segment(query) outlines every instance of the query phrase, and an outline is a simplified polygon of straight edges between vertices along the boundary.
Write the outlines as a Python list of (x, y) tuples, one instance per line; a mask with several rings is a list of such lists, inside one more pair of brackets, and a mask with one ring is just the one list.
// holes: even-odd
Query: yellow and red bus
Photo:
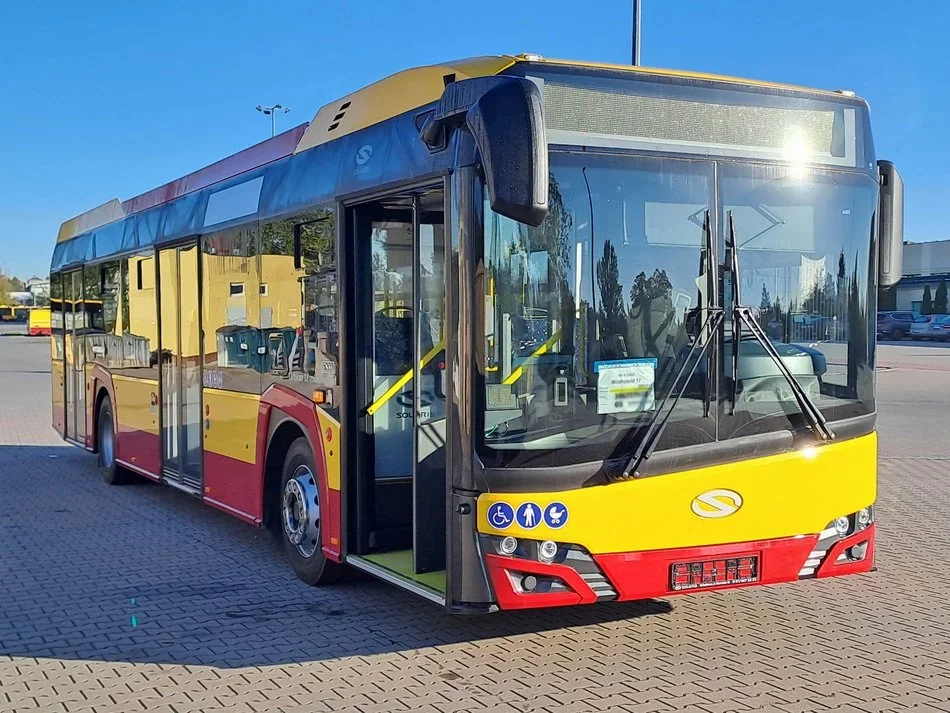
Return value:
[(0, 305), (0, 322), (27, 322), (31, 308), (23, 305)]
[(28, 334), (31, 336), (51, 336), (51, 310), (47, 307), (34, 307), (30, 309), (28, 317)]
[(96, 453), (107, 483), (139, 476), (165, 483), (282, 538), (294, 572), (309, 585), (332, 582), (351, 566), (462, 613), (635, 599), (863, 572), (873, 568), (877, 453), (874, 367), (876, 290), (900, 278), (903, 185), (892, 164), (875, 159), (866, 103), (852, 94), (678, 71), (562, 61), (525, 55), (475, 58), (403, 71), (323, 106), (310, 122), (129, 201), (112, 200), (62, 224), (52, 260), (53, 425), (66, 439)]

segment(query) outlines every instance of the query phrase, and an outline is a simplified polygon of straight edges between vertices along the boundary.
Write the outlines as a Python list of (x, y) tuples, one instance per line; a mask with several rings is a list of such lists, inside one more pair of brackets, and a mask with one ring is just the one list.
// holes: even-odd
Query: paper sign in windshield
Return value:
[(655, 374), (658, 362), (653, 358), (644, 358), (594, 362), (594, 369), (598, 376), (597, 396), (598, 396), (598, 414), (627, 413), (649, 411), (655, 408), (654, 392)]

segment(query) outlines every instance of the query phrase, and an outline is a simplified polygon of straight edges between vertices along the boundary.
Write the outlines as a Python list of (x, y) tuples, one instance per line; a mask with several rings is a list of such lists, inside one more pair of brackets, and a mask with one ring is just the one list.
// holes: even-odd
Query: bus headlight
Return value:
[(863, 508), (859, 510), (856, 516), (857, 524), (862, 528), (866, 527), (871, 523), (872, 517), (870, 508)]
[(518, 549), (518, 543), (517, 539), (511, 536), (505, 536), (500, 542), (498, 546), (500, 553), (507, 555), (511, 555)]
[(840, 516), (835, 520), (834, 524), (834, 528), (836, 532), (839, 536), (843, 536), (847, 535), (850, 528), (850, 519), (846, 516)]
[(539, 560), (546, 562), (552, 562), (557, 553), (558, 547), (555, 542), (549, 540), (541, 543), (538, 552)]

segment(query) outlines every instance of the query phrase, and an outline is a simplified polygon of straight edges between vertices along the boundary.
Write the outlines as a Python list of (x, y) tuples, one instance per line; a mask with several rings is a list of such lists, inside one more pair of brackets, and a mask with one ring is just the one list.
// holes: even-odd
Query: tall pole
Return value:
[(272, 105), (274, 106), (257, 105), (256, 109), (266, 115), (269, 115), (271, 119), (272, 129), (272, 139), (276, 134), (276, 115), (279, 113), (287, 113), (290, 111), (290, 107), (285, 107), (279, 104)]
[(632, 41), (632, 66), (640, 66), (640, 53), (641, 55), (640, 42), (641, 14), (640, 7), (640, 0), (633, 0), (633, 6)]

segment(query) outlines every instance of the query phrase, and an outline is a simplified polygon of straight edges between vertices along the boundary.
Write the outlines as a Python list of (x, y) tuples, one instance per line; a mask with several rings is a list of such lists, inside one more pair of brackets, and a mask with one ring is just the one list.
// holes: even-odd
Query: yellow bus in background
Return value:
[(23, 305), (0, 305), (0, 322), (26, 322), (31, 308)]
[(28, 320), (28, 334), (31, 336), (49, 336), (51, 333), (51, 310), (47, 307), (35, 307), (30, 309)]

